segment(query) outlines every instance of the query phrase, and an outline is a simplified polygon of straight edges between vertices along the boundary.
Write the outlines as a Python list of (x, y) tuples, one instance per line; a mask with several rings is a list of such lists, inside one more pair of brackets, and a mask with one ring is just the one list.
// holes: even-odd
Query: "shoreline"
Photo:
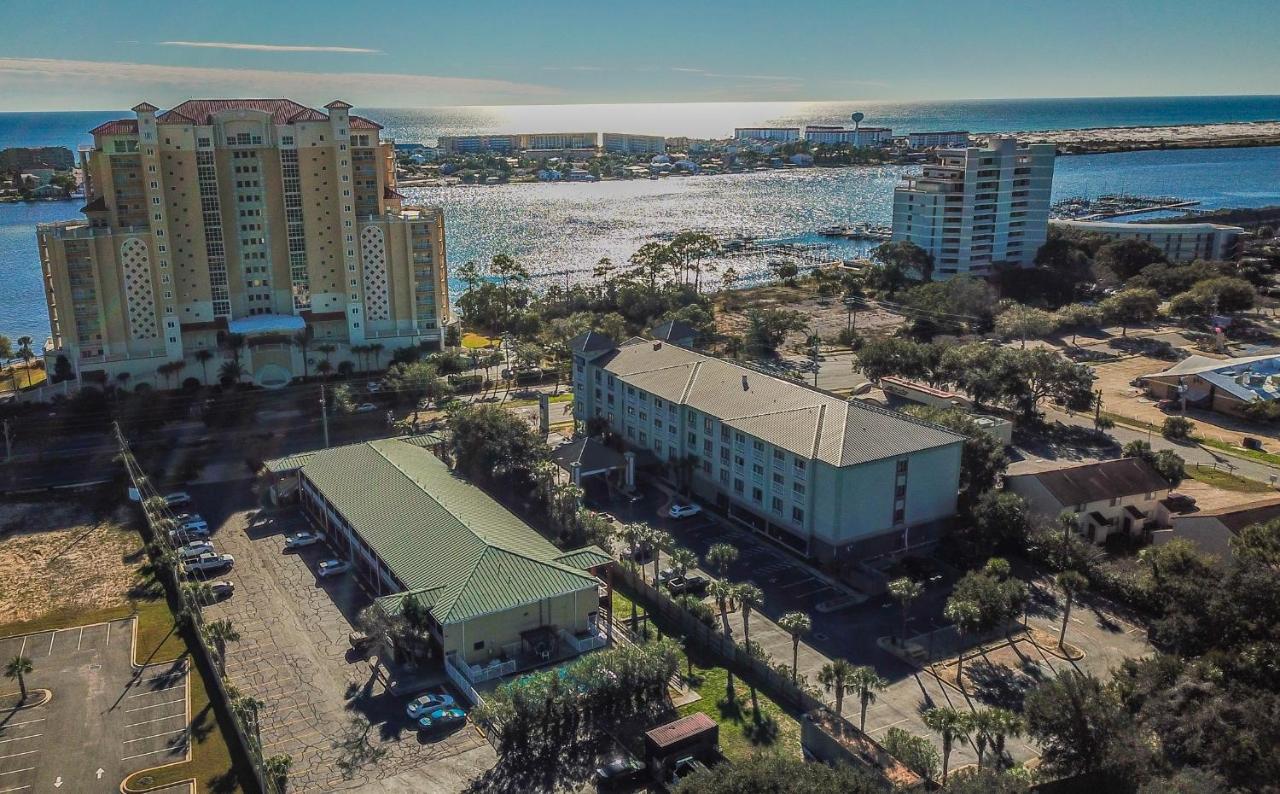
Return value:
[(1020, 133), (1000, 133), (1016, 135), (1020, 140), (1057, 144), (1060, 155), (1114, 153), (1133, 151), (1229, 148), (1254, 148), (1280, 145), (1280, 120), (1269, 121), (1166, 125), (1145, 125), (1033, 131)]

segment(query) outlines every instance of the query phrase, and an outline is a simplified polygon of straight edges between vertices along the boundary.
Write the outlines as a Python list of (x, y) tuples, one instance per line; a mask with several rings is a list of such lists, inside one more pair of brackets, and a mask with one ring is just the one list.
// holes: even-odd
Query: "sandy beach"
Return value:
[(1226, 123), (1194, 125), (1145, 126), (1057, 130), (1017, 133), (1018, 137), (1027, 141), (1056, 143), (1063, 153), (1082, 153), (1164, 148), (1234, 147), (1280, 145), (1280, 121)]

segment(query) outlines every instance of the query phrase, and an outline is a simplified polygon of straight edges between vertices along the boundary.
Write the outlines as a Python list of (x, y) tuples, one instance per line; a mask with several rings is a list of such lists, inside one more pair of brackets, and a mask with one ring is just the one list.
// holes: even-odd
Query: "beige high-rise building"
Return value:
[[(439, 346), (449, 313), (442, 210), (404, 205), (395, 185), (393, 142), (380, 138), (380, 125), (349, 112), (350, 104), (336, 100), (319, 111), (286, 99), (190, 100), (164, 112), (145, 102), (133, 108), (136, 117), (108, 122), (92, 130), (94, 145), (80, 153), (86, 179), (85, 219), (38, 226), (53, 346), (46, 356), (50, 370), (63, 355), (84, 384), (103, 384), (129, 372), (127, 385), (175, 386), (189, 378), (216, 380), (225, 361), (239, 360), (244, 379), (268, 387), (282, 386), (321, 364), (385, 365), (394, 349), (426, 343)], [(177, 373), (164, 377), (156, 369), (172, 362), (186, 362)]]

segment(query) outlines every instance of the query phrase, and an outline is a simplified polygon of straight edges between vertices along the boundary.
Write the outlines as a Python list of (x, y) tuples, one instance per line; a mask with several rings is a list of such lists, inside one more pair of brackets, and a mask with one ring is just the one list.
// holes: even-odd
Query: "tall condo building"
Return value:
[(282, 386), (322, 364), (378, 364), (397, 348), (439, 342), (449, 316), (442, 214), (438, 208), (405, 206), (395, 184), (393, 143), (380, 137), (380, 125), (348, 112), (351, 106), (338, 100), (317, 111), (286, 99), (190, 100), (164, 112), (145, 102), (133, 108), (136, 117), (107, 122), (91, 131), (95, 143), (80, 152), (86, 183), (85, 219), (39, 225), (38, 235), (51, 327), (50, 367), (64, 356), (82, 383), (104, 383), (127, 374), (127, 384), (176, 385), (189, 377), (214, 380), (226, 360), (238, 363), (243, 378), (268, 387)]
[(943, 280), (959, 274), (989, 275), (997, 262), (1029, 267), (1046, 238), (1055, 152), (1054, 144), (1019, 145), (1013, 137), (993, 137), (986, 148), (944, 149), (936, 152), (932, 161), (924, 165), (922, 175), (906, 177), (894, 191), (893, 220), (893, 241), (910, 241), (929, 252), (934, 258), (934, 278)]

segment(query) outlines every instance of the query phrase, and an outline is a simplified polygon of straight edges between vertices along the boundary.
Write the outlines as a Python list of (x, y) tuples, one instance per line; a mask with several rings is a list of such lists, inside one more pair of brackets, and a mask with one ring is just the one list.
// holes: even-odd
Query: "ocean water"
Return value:
[[(584, 184), (543, 184), (404, 189), (411, 200), (445, 208), (448, 258), (455, 265), (470, 259), (486, 261), (496, 253), (514, 254), (545, 279), (580, 281), (602, 256), (622, 264), (641, 244), (685, 228), (830, 245), (823, 253), (844, 258), (866, 252), (872, 244), (841, 241), (835, 244), (815, 234), (823, 226), (864, 222), (888, 224), (893, 186), (911, 166), (775, 171), (752, 174)], [(440, 134), (472, 131), (602, 129), (696, 135), (727, 135), (735, 125), (839, 121), (854, 105), (837, 103), (714, 103), (698, 105), (560, 106), (363, 111), (386, 125), (388, 134), (401, 140), (426, 140)], [(1280, 147), (1157, 151), (1059, 157), (1055, 168), (1054, 199), (1114, 192), (1169, 195), (1200, 201), (1203, 208), (1280, 205)], [(865, 123), (881, 123), (900, 129), (1015, 130), (1280, 119), (1280, 97), (1105, 100), (1035, 100), (857, 105), (867, 116)], [(0, 205), (0, 334), (46, 337), (48, 328), (34, 232), (35, 223), (76, 217), (79, 201)], [(89, 140), (83, 132), (120, 113), (0, 114), (0, 148), (13, 145), (76, 145)], [(767, 272), (768, 256), (729, 261), (747, 282)]]

